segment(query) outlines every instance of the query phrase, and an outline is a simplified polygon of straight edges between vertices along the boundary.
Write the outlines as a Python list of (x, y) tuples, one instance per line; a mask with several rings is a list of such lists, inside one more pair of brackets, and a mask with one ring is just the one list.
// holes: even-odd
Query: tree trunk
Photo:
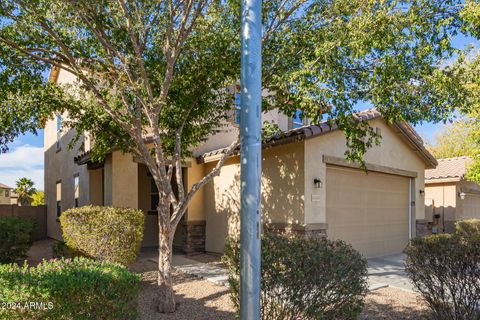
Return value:
[(159, 294), (159, 299), (158, 310), (162, 313), (171, 313), (175, 312), (175, 307), (176, 307), (171, 274), (172, 252), (170, 237), (172, 237), (170, 221), (170, 203), (162, 199), (158, 207), (159, 231), (159, 272), (158, 276)]

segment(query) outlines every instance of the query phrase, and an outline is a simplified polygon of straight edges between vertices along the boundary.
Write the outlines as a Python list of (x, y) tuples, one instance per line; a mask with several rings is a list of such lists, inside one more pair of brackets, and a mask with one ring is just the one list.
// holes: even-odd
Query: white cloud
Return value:
[(44, 189), (44, 175), (43, 171), (44, 165), (44, 155), (42, 147), (35, 147), (27, 144), (18, 147), (4, 154), (0, 154), (0, 182), (10, 186), (10, 187), (14, 187), (17, 180), (23, 177), (26, 177), (34, 181), (36, 189)]

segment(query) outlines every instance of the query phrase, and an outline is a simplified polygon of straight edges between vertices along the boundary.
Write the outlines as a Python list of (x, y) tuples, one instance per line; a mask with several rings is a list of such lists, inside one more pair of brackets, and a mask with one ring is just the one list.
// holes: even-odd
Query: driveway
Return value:
[(411, 291), (413, 291), (414, 288), (405, 272), (404, 265), (405, 254), (397, 254), (368, 259), (368, 270), (370, 287), (375, 286), (381, 287), (382, 285), (386, 285)]

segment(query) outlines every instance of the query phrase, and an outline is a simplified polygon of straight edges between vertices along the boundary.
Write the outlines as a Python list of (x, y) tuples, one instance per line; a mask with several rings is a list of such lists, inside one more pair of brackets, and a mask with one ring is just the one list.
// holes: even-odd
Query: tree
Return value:
[(32, 201), (31, 205), (34, 206), (44, 205), (45, 204), (44, 197), (44, 191), (36, 191), (32, 196)]
[[(158, 208), (159, 224), (159, 310), (171, 313), (175, 308), (171, 276), (172, 241), (177, 226), (194, 194), (219, 171), (224, 162), (238, 147), (238, 139), (233, 141), (215, 167), (188, 190), (184, 190), (180, 166), (192, 150), (211, 134), (221, 129), (234, 99), (227, 88), (239, 79), (240, 49), (239, 33), (240, 10), (239, 1), (185, 0), (64, 0), (3, 0), (0, 4), (0, 142), (3, 148), (20, 133), (33, 131), (54, 113), (69, 111), (68, 127), (76, 129), (78, 140), (85, 131), (95, 140), (91, 157), (99, 159), (113, 146), (134, 154), (146, 164), (160, 192)], [(456, 106), (466, 102), (465, 88), (458, 85), (459, 75), (451, 68), (441, 66), (456, 53), (450, 43), (451, 37), (458, 31), (462, 1), (442, 0), (393, 1), (337, 0), (265, 0), (263, 6), (263, 85), (270, 96), (264, 99), (263, 110), (277, 108), (292, 117), (297, 109), (314, 122), (320, 121), (325, 114), (345, 133), (349, 150), (346, 155), (349, 159), (361, 161), (363, 153), (381, 138), (368, 125), (354, 116), (357, 104), (367, 100), (377, 107), (388, 121), (401, 120), (414, 122), (445, 119)], [(51, 67), (64, 69), (78, 78), (74, 86), (60, 86), (46, 81), (43, 73)], [(173, 193), (172, 182), (179, 187), (178, 194)]]
[(23, 206), (27, 206), (31, 205), (33, 198), (34, 194), (38, 191), (32, 186), (34, 186), (34, 182), (33, 181), (29, 179), (24, 177), (25, 178), (20, 178), (16, 183), (16, 187), (13, 191), (18, 195), (18, 202)]
[(461, 119), (448, 125), (445, 125), (442, 131), (435, 135), (433, 144), (428, 145), (429, 151), (437, 158), (448, 158), (464, 156), (473, 156), (476, 142), (474, 140), (472, 134), (475, 129), (475, 123), (473, 120), (465, 119)]

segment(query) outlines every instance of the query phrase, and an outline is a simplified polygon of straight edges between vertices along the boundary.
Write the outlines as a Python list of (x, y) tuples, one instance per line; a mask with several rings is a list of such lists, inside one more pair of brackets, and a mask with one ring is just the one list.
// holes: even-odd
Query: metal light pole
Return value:
[(240, 159), (241, 163), (241, 172), (240, 176), (241, 184), (240, 233), (240, 248), (241, 262), (240, 285), (240, 320), (258, 320), (260, 316), (260, 253), (261, 215), (260, 206), (261, 152), (262, 148), (261, 141), (261, 97), (262, 93), (261, 82), (261, 65), (262, 17), (261, 13), (262, 7), (262, 0), (241, 0), (241, 18), (241, 121), (240, 125), (241, 147)]

